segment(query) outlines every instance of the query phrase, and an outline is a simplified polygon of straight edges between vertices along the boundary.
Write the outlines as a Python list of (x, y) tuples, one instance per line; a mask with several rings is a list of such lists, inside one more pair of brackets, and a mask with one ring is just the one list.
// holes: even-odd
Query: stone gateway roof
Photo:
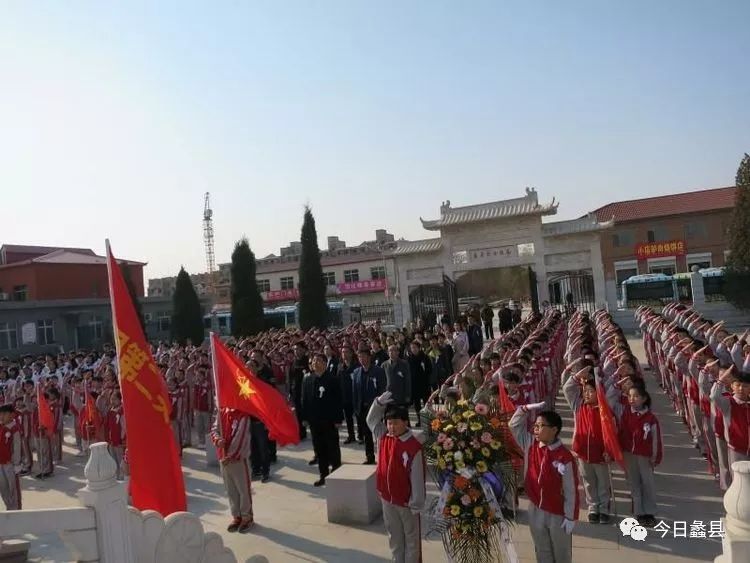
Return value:
[(429, 253), (439, 251), (442, 247), (442, 242), (440, 238), (435, 238), (412, 241), (398, 241), (396, 248), (391, 251), (390, 254), (395, 256), (420, 253)]
[(438, 230), (444, 227), (454, 226), (501, 219), (531, 215), (551, 215), (557, 212), (558, 203), (554, 199), (548, 204), (539, 204), (536, 190), (532, 188), (526, 188), (526, 196), (519, 198), (498, 201), (476, 205), (452, 208), (449, 200), (441, 206), (441, 218), (433, 220), (427, 220), (420, 218), (423, 227), (428, 230)]

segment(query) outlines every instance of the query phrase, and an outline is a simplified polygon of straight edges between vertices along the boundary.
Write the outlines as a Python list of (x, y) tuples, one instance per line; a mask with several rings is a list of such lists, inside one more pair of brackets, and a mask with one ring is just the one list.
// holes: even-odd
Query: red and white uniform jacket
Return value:
[(647, 408), (637, 411), (630, 406), (616, 410), (620, 410), (619, 423), (619, 440), (622, 451), (636, 455), (648, 457), (654, 465), (658, 465), (662, 460), (663, 450), (661, 430), (658, 420), (654, 414)]
[(8, 424), (0, 425), (0, 465), (12, 465), (17, 466), (21, 464), (21, 438), (19, 429), (15, 420), (11, 420)]
[(105, 421), (106, 433), (106, 441), (112, 446), (123, 446), (125, 443), (125, 421), (122, 406), (117, 408), (113, 408), (108, 411)]
[[(234, 409), (222, 408), (217, 419), (214, 423), (211, 435), (211, 439), (218, 449), (218, 456), (220, 460), (227, 460), (238, 461), (247, 460), (250, 454), (250, 416)], [(220, 439), (224, 439), (224, 447), (219, 449), (217, 443)]]
[(713, 385), (710, 396), (711, 400), (723, 416), (724, 431), (728, 447), (745, 456), (750, 456), (750, 401), (743, 401), (734, 395), (729, 396), (724, 393), (724, 386), (718, 382)]
[(601, 422), (601, 417), (598, 405), (588, 405), (583, 402), (581, 394), (581, 385), (571, 377), (566, 382), (563, 388), (564, 394), (574, 413), (575, 419), (575, 427), (571, 451), (579, 458), (586, 463), (605, 463), (604, 456), (605, 450)]
[(571, 521), (577, 521), (579, 509), (577, 468), (572, 454), (563, 445), (559, 439), (547, 446), (536, 440), (528, 430), (527, 413), (522, 409), (517, 409), (510, 421), (509, 426), (517, 443), (525, 450), (527, 459), (526, 468), (525, 487), (528, 498), (536, 507), (549, 513), (561, 516)]
[(211, 412), (213, 406), (211, 384), (205, 381), (195, 383), (193, 390), (193, 407), (195, 412)]

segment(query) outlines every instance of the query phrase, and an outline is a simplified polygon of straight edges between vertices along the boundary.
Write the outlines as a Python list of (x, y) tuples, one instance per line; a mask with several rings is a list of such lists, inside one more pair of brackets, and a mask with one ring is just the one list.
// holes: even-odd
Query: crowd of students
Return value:
[(707, 460), (707, 471), (714, 475), (723, 491), (732, 483), (731, 465), (735, 461), (750, 459), (750, 344), (747, 330), (740, 336), (730, 333), (721, 322), (715, 322), (704, 317), (692, 308), (678, 303), (666, 305), (659, 315), (650, 308), (640, 308), (637, 313), (648, 361), (658, 378), (659, 384), (671, 399), (676, 412), (682, 419), (694, 445)]
[[(258, 376), (286, 394), (297, 416), (301, 441), (311, 434), (319, 487), (341, 464), (339, 425), (343, 426), (343, 443), (363, 446), (363, 464), (377, 464), (380, 478), (388, 481), (377, 440), (393, 444), (388, 449), (422, 463), (410, 432), (408, 409), (416, 411), (415, 426), (439, 403), (448, 404), (463, 399), (503, 409), (503, 395), (511, 404), (510, 430), (525, 456), (515, 466), (530, 504), (529, 523), (539, 561), (571, 561), (571, 534), (578, 516), (578, 480), (580, 474), (590, 523), (609, 524), (613, 508), (609, 466), (612, 461), (601, 420), (600, 401), (606, 401), (616, 420), (616, 439), (622, 452), (636, 520), (645, 527), (656, 525), (654, 469), (662, 459), (661, 427), (654, 412), (640, 364), (631, 351), (623, 331), (606, 311), (572, 313), (567, 319), (551, 309), (543, 315), (531, 314), (495, 339), (471, 344), (467, 329), (480, 326), (476, 320), (462, 318), (430, 328), (420, 323), (388, 333), (379, 325), (352, 325), (340, 330), (270, 330), (250, 338), (230, 339), (227, 346)], [(0, 360), (0, 491), (8, 509), (21, 508), (19, 476), (33, 472), (41, 480), (51, 475), (62, 454), (64, 420), (68, 420), (78, 455), (84, 455), (91, 442), (107, 440), (121, 480), (127, 472), (126, 438), (114, 350), (106, 345), (104, 350)], [(637, 310), (647, 357), (657, 384), (665, 390), (723, 488), (731, 482), (731, 461), (750, 457), (750, 347), (745, 334), (738, 338), (686, 306), (668, 305), (659, 315), (647, 307)], [(262, 422), (233, 411), (215, 413), (210, 354), (206, 347), (159, 344), (151, 349), (169, 390), (173, 433), (179, 447), (205, 447), (208, 435), (218, 448), (233, 517), (229, 531), (247, 531), (253, 524), (249, 474), (266, 482), (277, 450)], [(423, 506), (424, 497), (412, 488), (400, 492), (386, 524), (395, 554), (414, 553), (415, 530), (401, 508)], [(554, 406), (560, 388), (576, 417), (570, 451), (558, 439), (563, 423)], [(40, 422), (39, 403), (51, 412), (49, 427)], [(504, 513), (513, 514), (518, 498), (504, 498)], [(394, 447), (396, 437), (410, 446), (408, 452)], [(393, 492), (379, 489), (385, 503), (393, 501)], [(218, 421), (231, 432), (218, 433)]]

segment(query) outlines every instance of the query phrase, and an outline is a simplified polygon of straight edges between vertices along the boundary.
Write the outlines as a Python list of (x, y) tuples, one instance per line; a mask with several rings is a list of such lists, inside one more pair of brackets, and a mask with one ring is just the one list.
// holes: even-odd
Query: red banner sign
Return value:
[(299, 296), (299, 292), (297, 288), (291, 288), (293, 289), (275, 290), (266, 292), (264, 300), (268, 302), (285, 301), (298, 300)]
[(336, 286), (338, 294), (353, 294), (385, 291), (389, 282), (385, 279), (377, 279), (373, 280), (340, 283)]
[(639, 259), (657, 258), (662, 257), (681, 256), (685, 254), (686, 250), (684, 241), (680, 240), (658, 242), (648, 243), (641, 243), (636, 245), (635, 252)]

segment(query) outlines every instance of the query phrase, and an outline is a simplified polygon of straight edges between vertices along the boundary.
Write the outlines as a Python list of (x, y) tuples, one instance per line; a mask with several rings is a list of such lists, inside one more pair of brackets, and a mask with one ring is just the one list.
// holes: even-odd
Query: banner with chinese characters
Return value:
[(133, 506), (140, 510), (155, 510), (165, 517), (172, 513), (186, 510), (186, 497), (181, 464), (170, 420), (171, 408), (166, 383), (153, 358), (120, 269), (107, 241), (106, 245), (113, 326), (116, 340), (118, 372), (124, 412), (128, 462), (130, 471), (129, 489)]
[(265, 293), (264, 301), (270, 302), (283, 301), (298, 300), (299, 296), (299, 292), (297, 288), (293, 288), (291, 289), (277, 290), (269, 291)]
[(337, 292), (344, 295), (349, 294), (364, 293), (386, 291), (388, 282), (386, 279), (375, 279), (371, 280), (352, 282), (347, 282), (336, 284)]
[(681, 240), (646, 243), (640, 243), (636, 246), (635, 251), (636, 256), (640, 259), (656, 258), (663, 257), (680, 256), (684, 255), (686, 251), (685, 242)]

